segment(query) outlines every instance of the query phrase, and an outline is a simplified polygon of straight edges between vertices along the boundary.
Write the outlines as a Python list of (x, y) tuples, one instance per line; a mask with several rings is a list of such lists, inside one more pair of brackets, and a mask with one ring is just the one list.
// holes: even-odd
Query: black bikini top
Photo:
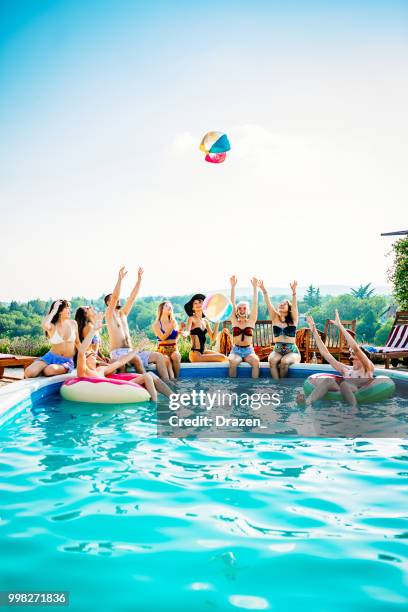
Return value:
[(194, 335), (198, 337), (200, 344), (200, 352), (203, 353), (205, 345), (206, 339), (207, 330), (199, 327), (198, 327), (191, 329), (190, 334), (190, 335)]
[(273, 334), (278, 337), (282, 335), (283, 335), (295, 338), (296, 336), (296, 329), (297, 329), (295, 325), (289, 325), (284, 328), (274, 324), (273, 329)]
[(236, 337), (240, 335), (241, 335), (241, 340), (244, 341), (246, 335), (247, 336), (253, 336), (254, 328), (249, 326), (248, 326), (243, 329), (237, 326), (234, 326), (232, 330), (233, 336)]

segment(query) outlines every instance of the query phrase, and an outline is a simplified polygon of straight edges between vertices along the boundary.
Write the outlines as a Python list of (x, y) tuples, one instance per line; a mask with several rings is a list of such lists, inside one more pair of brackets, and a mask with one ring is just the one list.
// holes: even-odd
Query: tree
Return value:
[(306, 293), (304, 297), (303, 301), (307, 309), (308, 308), (312, 308), (320, 305), (321, 301), (320, 289), (318, 288), (313, 287), (313, 285), (310, 285), (307, 289)]
[(351, 288), (351, 295), (359, 299), (366, 299), (370, 297), (371, 297), (374, 292), (374, 288), (373, 288), (369, 290), (371, 283), (369, 283), (366, 285), (359, 284), (361, 285), (356, 289)]
[(384, 346), (388, 338), (388, 337), (393, 325), (393, 320), (390, 319), (380, 327), (377, 331), (374, 338), (374, 344), (377, 346)]
[(373, 310), (368, 310), (363, 313), (362, 319), (358, 323), (356, 329), (356, 333), (359, 338), (365, 342), (372, 342), (374, 339), (376, 333), (380, 327), (380, 323), (379, 323), (375, 314)]
[(399, 308), (403, 310), (408, 310), (408, 236), (393, 243), (392, 247), (394, 254), (394, 260), (388, 272), (388, 277), (393, 285), (393, 292)]

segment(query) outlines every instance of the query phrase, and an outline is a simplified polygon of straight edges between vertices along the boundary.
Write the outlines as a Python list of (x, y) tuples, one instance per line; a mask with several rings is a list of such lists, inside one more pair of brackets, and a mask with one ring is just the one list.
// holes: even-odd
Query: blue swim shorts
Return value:
[(74, 363), (73, 358), (70, 358), (56, 354), (51, 351), (49, 351), (38, 360), (36, 361), (42, 361), (49, 365), (62, 365), (68, 372), (72, 372), (74, 369)]
[(234, 345), (231, 351), (230, 355), (237, 355), (243, 359), (251, 355), (255, 355), (255, 352), (253, 346), (242, 347), (240, 346)]
[(144, 367), (145, 368), (147, 368), (149, 362), (150, 354), (151, 356), (151, 351), (147, 351), (145, 350), (143, 351), (139, 351), (137, 354), (141, 360)]

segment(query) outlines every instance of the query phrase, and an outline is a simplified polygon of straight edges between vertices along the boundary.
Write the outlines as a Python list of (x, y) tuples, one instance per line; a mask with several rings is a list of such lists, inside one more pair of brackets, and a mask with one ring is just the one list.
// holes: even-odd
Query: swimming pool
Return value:
[[(272, 438), (156, 438), (156, 417), (150, 405), (118, 407), (85, 406), (63, 401), (54, 392), (18, 414), (0, 428), (2, 494), (0, 499), (1, 547), (0, 590), (69, 590), (71, 610), (103, 609), (109, 610), (291, 610), (301, 606), (305, 610), (407, 610), (407, 547), (408, 531), (406, 490), (408, 443), (401, 439), (319, 439), (300, 437)], [(190, 390), (195, 384), (210, 390), (215, 380), (181, 380), (180, 390)], [(292, 397), (301, 388), (302, 380), (287, 380), (283, 392)], [(406, 399), (401, 399), (396, 412), (403, 426), (408, 414)], [(246, 379), (233, 382), (245, 391), (252, 383)], [(258, 384), (271, 385), (266, 379)]]

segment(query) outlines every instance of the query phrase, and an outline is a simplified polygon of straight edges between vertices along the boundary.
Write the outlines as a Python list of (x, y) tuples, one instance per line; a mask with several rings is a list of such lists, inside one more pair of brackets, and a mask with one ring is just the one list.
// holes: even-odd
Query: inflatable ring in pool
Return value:
[[(394, 396), (395, 392), (395, 384), (393, 380), (386, 376), (379, 376), (374, 378), (377, 384), (360, 388), (355, 394), (358, 403), (370, 403), (388, 399)], [(342, 376), (333, 374), (315, 374), (310, 376), (305, 380), (303, 388), (306, 396), (310, 395), (313, 391), (316, 385), (316, 380), (323, 378), (331, 378), (339, 383), (344, 380)], [(340, 391), (329, 391), (324, 397), (325, 400), (338, 400), (342, 401), (343, 397)]]
[(60, 391), (61, 396), (65, 399), (71, 401), (90, 403), (109, 404), (139, 403), (150, 400), (150, 395), (146, 389), (136, 383), (130, 381), (138, 375), (132, 374), (113, 375), (108, 378), (72, 378), (62, 384)]

